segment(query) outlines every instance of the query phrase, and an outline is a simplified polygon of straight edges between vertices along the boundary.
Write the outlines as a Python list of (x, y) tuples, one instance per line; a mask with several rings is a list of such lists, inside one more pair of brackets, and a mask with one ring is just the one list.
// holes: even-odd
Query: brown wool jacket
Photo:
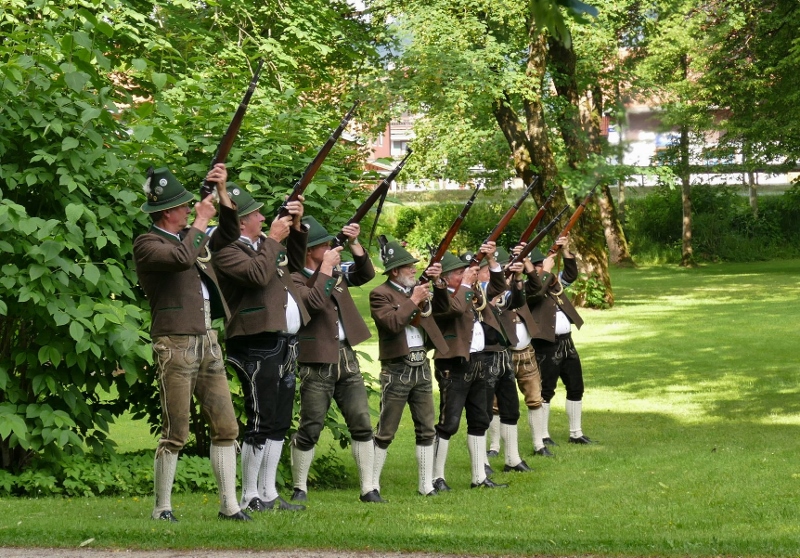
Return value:
[[(420, 312), (420, 308), (412, 302), (411, 298), (388, 280), (373, 290), (369, 296), (371, 314), (378, 331), (379, 343), (379, 360), (388, 360), (408, 355), (409, 349), (406, 338), (405, 329)], [(425, 332), (426, 349), (447, 350), (447, 345), (432, 315), (425, 317), (420, 317), (418, 327)], [(432, 311), (445, 312), (449, 309), (450, 297), (446, 288), (434, 288), (433, 292)]]
[(516, 346), (519, 341), (517, 334), (517, 325), (523, 322), (529, 334), (533, 339), (538, 331), (538, 326), (535, 322), (526, 303), (526, 294), (524, 284), (520, 287), (516, 281), (513, 280), (509, 295), (497, 296), (489, 302), (494, 308), (496, 316), (505, 333), (511, 347)]
[(437, 349), (434, 354), (434, 359), (446, 359), (459, 357), (469, 360), (472, 337), (472, 329), (475, 322), (475, 313), (473, 302), (475, 290), (462, 286), (454, 293), (450, 293), (450, 301), (449, 310), (442, 312), (433, 312), (433, 316), (447, 344), (447, 350)]
[[(567, 296), (563, 292), (556, 294), (563, 290), (555, 274), (544, 273), (540, 279), (529, 276), (526, 286), (528, 307), (539, 329), (533, 337), (537, 339), (543, 339), (551, 342), (555, 342), (555, 317), (557, 309), (561, 309), (578, 329), (583, 325), (583, 321)], [(578, 276), (577, 264), (574, 258), (563, 258), (563, 264), (562, 281), (567, 284), (574, 282)]]
[(212, 264), (198, 261), (198, 257), (203, 258), (222, 249), (239, 237), (239, 223), (235, 209), (219, 206), (219, 225), (211, 236), (193, 227), (189, 227), (180, 232), (181, 241), (153, 227), (135, 239), (133, 251), (137, 275), (150, 304), (152, 317), (151, 338), (167, 335), (200, 335), (206, 333), (204, 306), (201, 281), (205, 283), (210, 296), (212, 318), (229, 317), (229, 310), (222, 296)]
[(291, 228), (286, 246), (270, 238), (262, 238), (258, 250), (254, 250), (246, 243), (240, 240), (226, 246), (214, 256), (213, 261), (223, 293), (231, 311), (231, 318), (226, 324), (226, 338), (268, 332), (287, 332), (286, 313), (289, 293), (293, 297), (299, 308), (303, 325), (311, 320), (291, 279), (292, 262), (301, 261), (305, 254), (308, 233)]
[[(490, 271), (490, 279), (486, 287), (486, 295), (488, 302), (480, 313), (480, 318), (486, 333), (486, 344), (484, 348), (484, 352), (496, 352), (501, 351), (507, 346), (509, 339), (507, 334), (498, 319), (498, 315), (495, 306), (492, 302), (506, 293), (507, 289), (507, 285), (503, 271)], [(494, 333), (486, 331), (487, 327), (494, 331)], [(492, 343), (491, 341), (493, 337), (498, 342)]]
[(299, 330), (299, 352), (298, 363), (326, 363), (331, 364), (339, 362), (339, 331), (338, 324), (340, 314), (348, 343), (353, 347), (372, 336), (357, 308), (348, 289), (348, 284), (352, 286), (360, 286), (369, 282), (376, 274), (368, 254), (360, 256), (354, 256), (355, 264), (346, 279), (337, 270), (332, 277), (322, 273), (318, 273), (312, 287), (306, 285), (310, 275), (306, 271), (291, 273), (295, 286), (300, 297), (311, 317), (311, 321)]

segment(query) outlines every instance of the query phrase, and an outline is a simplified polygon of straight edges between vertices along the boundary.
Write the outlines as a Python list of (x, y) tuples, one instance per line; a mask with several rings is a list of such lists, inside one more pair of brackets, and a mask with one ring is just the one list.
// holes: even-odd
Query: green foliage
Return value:
[(66, 1), (58, 4), (40, 3), (32, 14), (27, 6), (18, 2), (5, 7), (0, 19), (0, 32), (5, 36), (0, 48), (0, 196), (1, 265), (0, 286), (0, 466), (17, 470), (39, 453), (49, 462), (83, 451), (84, 445), (98, 455), (113, 448), (107, 437), (108, 424), (129, 402), (103, 397), (115, 387), (122, 393), (135, 380), (150, 354), (145, 344), (147, 321), (135, 289), (136, 277), (128, 261), (134, 229), (138, 227), (137, 195), (128, 187), (132, 170), (127, 156), (119, 146), (128, 133), (118, 120), (121, 104), (131, 99), (111, 77), (124, 64), (112, 39), (123, 41), (135, 39), (148, 26), (128, 27), (135, 14), (125, 5), (97, 3), (88, 8), (81, 2)]
[(595, 277), (590, 277), (585, 274), (581, 274), (579, 278), (568, 287), (567, 291), (570, 295), (575, 305), (585, 307), (599, 309), (603, 309), (609, 306), (606, 301), (606, 291), (602, 282)]
[[(693, 210), (693, 242), (695, 257), (703, 261), (753, 261), (796, 254), (797, 240), (800, 236), (800, 189), (797, 185), (779, 196), (760, 196), (758, 217), (754, 215), (746, 197), (742, 196), (734, 187), (697, 185), (691, 191)], [(645, 196), (631, 199), (628, 204), (626, 232), (631, 240), (634, 255), (659, 261), (673, 261), (680, 249), (681, 229), (681, 195), (679, 190), (661, 185)]]

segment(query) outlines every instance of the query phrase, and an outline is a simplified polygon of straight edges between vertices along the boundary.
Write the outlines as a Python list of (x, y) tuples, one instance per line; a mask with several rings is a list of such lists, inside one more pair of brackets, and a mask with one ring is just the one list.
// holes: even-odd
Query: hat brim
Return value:
[(413, 258), (405, 258), (407, 259), (397, 261), (392, 263), (391, 267), (385, 267), (383, 274), (386, 274), (393, 269), (397, 269), (397, 268), (418, 263), (420, 260)]
[(252, 213), (264, 206), (263, 202), (255, 202), (254, 204), (250, 204), (249, 206), (238, 211), (238, 216), (243, 217)]
[(307, 244), (307, 248), (311, 248), (330, 241), (334, 240), (335, 237), (331, 235), (326, 235), (326, 236), (316, 239), (313, 241), (309, 241)]
[(149, 201), (144, 203), (141, 207), (141, 210), (145, 213), (154, 213), (174, 208), (194, 200), (194, 195), (186, 189), (182, 194), (176, 198), (162, 204), (155, 205), (151, 205)]

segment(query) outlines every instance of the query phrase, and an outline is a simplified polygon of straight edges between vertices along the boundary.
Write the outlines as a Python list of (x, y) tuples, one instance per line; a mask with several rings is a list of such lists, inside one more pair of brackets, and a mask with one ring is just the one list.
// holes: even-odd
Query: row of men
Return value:
[[(448, 447), (465, 412), (473, 487), (505, 487), (490, 480), (485, 433), (494, 425), (493, 443), (502, 438), (505, 445), (505, 471), (531, 471), (518, 451), (517, 424), (520, 417), (517, 384), (525, 398), (535, 454), (549, 457), (548, 406), (560, 377), (566, 388), (571, 443), (591, 443), (581, 430), (582, 370), (570, 333), (571, 324), (583, 324), (562, 288), (577, 277), (577, 268), (563, 238), (564, 271), (559, 279), (552, 272), (555, 260), (540, 253), (511, 266), (509, 282), (501, 266), (509, 256), (492, 243), (481, 245), (485, 266), (471, 265), (471, 253), (458, 258), (450, 253), (425, 271), (432, 283), (417, 285), (416, 259), (397, 242), (382, 245), (381, 257), (388, 280), (370, 293), (370, 310), (378, 331), (381, 388), (380, 417), (373, 432), (367, 393), (353, 347), (371, 337), (348, 289), (366, 284), (376, 276), (371, 259), (359, 242), (359, 225), (347, 225), (341, 230), (354, 261), (341, 262), (342, 246), (330, 247), (334, 238), (313, 217), (305, 216), (302, 200), (286, 203), (287, 216), (275, 218), (264, 233), (262, 204), (227, 179), (226, 166), (217, 164), (205, 178), (218, 186), (219, 225), (207, 233), (217, 210), (211, 195), (194, 205), (195, 219), (188, 225), (192, 196), (166, 168), (149, 171), (142, 210), (152, 216), (152, 227), (133, 242), (136, 271), (152, 310), (151, 337), (162, 408), (163, 426), (155, 457), (155, 503), (152, 518), (176, 522), (170, 499), (179, 453), (188, 439), (191, 398), (196, 397), (210, 426), (212, 467), (220, 490), (220, 519), (249, 520), (248, 511), (306, 509), (308, 475), (329, 406), (335, 400), (348, 427), (360, 480), (360, 501), (382, 503), (379, 478), (406, 405), (410, 408), (415, 432), (420, 494), (430, 496), (450, 489), (444, 478)], [(243, 387), (246, 423), (241, 451), (242, 495), (236, 498), (237, 442), (239, 430), (231, 399), (221, 348), (211, 322), (224, 317), (227, 357)], [(292, 415), (297, 376), (300, 380), (300, 421), (290, 447), (294, 491), (289, 503), (278, 494), (275, 477)], [(432, 349), (440, 397), (439, 418), (435, 420), (431, 367), (426, 352)]]

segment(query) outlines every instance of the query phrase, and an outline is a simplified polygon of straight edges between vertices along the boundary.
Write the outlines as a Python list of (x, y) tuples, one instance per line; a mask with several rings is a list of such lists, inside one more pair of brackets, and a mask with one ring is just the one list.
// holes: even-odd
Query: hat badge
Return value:
[(391, 257), (394, 253), (394, 250), (390, 248), (388, 251), (388, 255)]
[(238, 195), (240, 194), (240, 190), (238, 188), (234, 188), (232, 191), (233, 196), (234, 195)]
[(154, 191), (157, 195), (161, 195), (163, 193), (163, 189), (161, 186), (157, 186)]
[(465, 256), (465, 260), (469, 262), (470, 261), (472, 260), (472, 254), (466, 254)]
[(166, 178), (162, 178), (159, 180), (159, 184), (162, 188), (163, 187), (167, 186), (168, 182)]

